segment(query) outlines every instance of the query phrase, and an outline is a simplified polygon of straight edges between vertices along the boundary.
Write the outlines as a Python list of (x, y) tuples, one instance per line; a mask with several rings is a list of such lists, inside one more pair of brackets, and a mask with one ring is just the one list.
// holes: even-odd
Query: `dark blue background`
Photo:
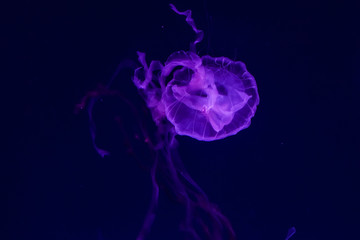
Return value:
[[(260, 98), (260, 105), (250, 127), (235, 136), (216, 142), (201, 142), (185, 137), (178, 137), (180, 154), (191, 175), (231, 221), (239, 239), (284, 239), (288, 229), (295, 225), (297, 232), (293, 239), (353, 239), (358, 237), (359, 222), (359, 147), (359, 107), (357, 103), (360, 87), (360, 56), (358, 7), (343, 1), (172, 1), (180, 10), (191, 9), (197, 26), (205, 31), (205, 38), (198, 48), (200, 55), (224, 56), (245, 62), (257, 81)], [(134, 239), (142, 223), (150, 198), (150, 181), (147, 174), (132, 159), (119, 151), (110, 158), (101, 159), (92, 148), (86, 112), (75, 115), (72, 109), (88, 91), (95, 89), (98, 83), (106, 83), (120, 62), (128, 59), (137, 61), (136, 51), (146, 51), (148, 60), (157, 59), (164, 62), (171, 52), (187, 48), (195, 36), (183, 18), (171, 12), (167, 1), (53, 1), (39, 2), (27, 1), (13, 5), (6, 19), (5, 48), (9, 53), (6, 67), (10, 72), (8, 79), (11, 85), (4, 114), (12, 116), (9, 139), (11, 155), (3, 158), (7, 200), (6, 238), (17, 240), (34, 239), (103, 240)], [(158, 214), (149, 239), (178, 239), (179, 206), (162, 193)], [(116, 86), (128, 99), (139, 106), (142, 102), (131, 82), (130, 74), (124, 73), (118, 77)], [(98, 121), (111, 129), (106, 113), (116, 104), (110, 98), (103, 108), (98, 104)], [(109, 148), (114, 147), (122, 138), (115, 133), (103, 136)], [(125, 111), (119, 116), (123, 119), (133, 119), (132, 115)]]

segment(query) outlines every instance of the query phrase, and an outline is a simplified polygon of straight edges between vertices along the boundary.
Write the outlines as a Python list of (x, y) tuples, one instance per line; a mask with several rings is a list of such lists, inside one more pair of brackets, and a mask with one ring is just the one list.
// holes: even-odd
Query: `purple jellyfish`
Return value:
[(259, 103), (259, 98), (255, 78), (248, 72), (244, 63), (239, 61), (233, 61), (225, 57), (213, 57), (207, 56), (199, 57), (196, 53), (196, 45), (203, 39), (203, 32), (196, 27), (191, 15), (191, 10), (181, 12), (176, 9), (174, 5), (170, 4), (171, 8), (178, 14), (186, 16), (186, 21), (196, 33), (196, 40), (190, 44), (190, 51), (179, 51), (170, 55), (164, 65), (157, 61), (152, 61), (148, 67), (144, 53), (138, 52), (139, 60), (143, 67), (136, 69), (134, 79), (135, 84), (142, 92), (148, 106), (151, 110), (154, 120), (158, 124), (160, 120), (165, 118), (174, 126), (176, 134), (189, 136), (198, 140), (211, 141), (224, 138), (237, 133), (241, 130), (248, 127)]
[[(135, 70), (133, 81), (145, 101), (157, 128), (155, 136), (151, 135), (146, 128), (143, 120), (138, 114), (139, 110), (129, 101), (116, 91), (109, 89), (115, 77), (111, 79), (109, 84), (87, 94), (77, 108), (82, 110), (90, 98), (88, 107), (91, 135), (95, 149), (103, 157), (110, 153), (98, 147), (95, 142), (96, 132), (95, 123), (92, 116), (95, 100), (105, 95), (116, 95), (120, 97), (122, 102), (131, 107), (129, 113), (136, 118), (138, 132), (131, 137), (126, 134), (130, 151), (136, 159), (136, 151), (131, 150), (131, 141), (140, 141), (147, 146), (151, 153), (148, 158), (143, 160), (148, 165), (153, 189), (149, 208), (136, 240), (144, 240), (151, 229), (151, 225), (155, 219), (160, 190), (165, 188), (170, 191), (176, 200), (184, 206), (184, 221), (179, 227), (185, 234), (187, 239), (207, 239), (211, 240), (230, 239), (235, 239), (235, 233), (229, 221), (214, 204), (210, 202), (207, 196), (190, 176), (184, 167), (177, 151), (176, 135), (185, 135), (203, 141), (212, 141), (222, 139), (235, 134), (248, 127), (259, 103), (259, 98), (255, 79), (247, 70), (245, 64), (239, 61), (233, 61), (225, 57), (198, 56), (196, 52), (196, 45), (203, 39), (203, 31), (197, 29), (191, 15), (191, 10), (181, 12), (176, 9), (174, 5), (170, 4), (171, 9), (178, 14), (186, 16), (186, 21), (192, 28), (196, 35), (195, 41), (190, 43), (190, 51), (179, 51), (170, 55), (164, 65), (159, 61), (152, 61), (148, 66), (146, 62), (144, 53), (138, 52), (138, 59), (142, 66)], [(114, 76), (123, 68), (133, 68), (133, 62), (126, 62), (120, 65)], [(290, 238), (295, 232), (295, 228), (290, 228), (286, 240)], [(158, 187), (161, 183), (163, 188)]]
[[(184, 167), (177, 151), (176, 135), (185, 135), (203, 141), (212, 141), (222, 139), (235, 134), (241, 130), (248, 127), (259, 103), (259, 99), (255, 79), (246, 69), (245, 64), (239, 61), (232, 61), (225, 57), (198, 56), (196, 52), (196, 45), (203, 39), (203, 32), (196, 27), (190, 10), (179, 12), (174, 5), (170, 4), (171, 9), (178, 14), (186, 16), (186, 21), (192, 28), (196, 35), (195, 41), (190, 43), (190, 51), (179, 51), (170, 55), (164, 65), (159, 61), (151, 61), (149, 67), (145, 60), (145, 53), (137, 52), (142, 67), (135, 69), (133, 81), (145, 101), (157, 128), (155, 135), (150, 134), (146, 126), (144, 118), (140, 116), (141, 109), (136, 108), (132, 103), (116, 90), (110, 89), (112, 83), (121, 69), (128, 68), (134, 68), (134, 62), (126, 61), (121, 64), (107, 86), (100, 86), (97, 90), (89, 92), (77, 106), (77, 110), (84, 109), (87, 104), (91, 135), (95, 150), (103, 157), (110, 152), (98, 147), (95, 141), (96, 135), (96, 128), (93, 116), (93, 108), (96, 100), (103, 96), (116, 96), (120, 98), (122, 103), (129, 108), (128, 114), (137, 119), (132, 123), (137, 125), (135, 135), (126, 133), (127, 127), (122, 127), (126, 146), (130, 155), (138, 159), (136, 145), (146, 146), (150, 152), (147, 159), (142, 159), (148, 169), (152, 184), (152, 195), (149, 208), (136, 240), (143, 240), (151, 230), (151, 226), (155, 219), (159, 197), (160, 189), (169, 190), (176, 201), (182, 204), (184, 208), (184, 220), (179, 228), (186, 234), (185, 238), (198, 240), (203, 239), (215, 240), (226, 239), (235, 239), (235, 233), (229, 221), (214, 204), (210, 202), (207, 196), (190, 176)], [(295, 232), (295, 228), (290, 228), (286, 237), (288, 240)], [(118, 119), (119, 124), (123, 123), (122, 119)]]
[[(197, 29), (191, 15), (191, 10), (181, 12), (176, 9), (174, 5), (170, 4), (171, 9), (178, 14), (186, 16), (186, 21), (192, 28), (196, 35), (195, 41), (190, 43), (190, 51), (179, 51), (170, 55), (164, 65), (159, 61), (152, 61), (148, 67), (144, 53), (138, 52), (139, 61), (143, 66), (136, 69), (133, 80), (143, 97), (158, 128), (159, 139), (156, 148), (162, 158), (162, 163), (167, 173), (169, 185), (179, 200), (185, 205), (186, 213), (183, 229), (191, 239), (235, 239), (235, 234), (228, 219), (210, 202), (205, 194), (191, 178), (183, 166), (176, 152), (176, 135), (185, 135), (203, 141), (211, 141), (221, 139), (236, 134), (241, 130), (248, 127), (259, 103), (259, 99), (255, 79), (247, 70), (244, 63), (239, 61), (235, 62), (225, 57), (216, 58), (208, 56), (199, 57), (196, 52), (196, 45), (203, 39), (203, 31)], [(145, 235), (149, 230), (155, 216), (155, 210), (158, 200), (159, 190), (156, 179), (157, 172), (160, 168), (160, 161), (157, 159), (152, 170), (153, 196), (149, 210), (137, 240), (144, 239)], [(208, 224), (205, 219), (198, 217), (200, 212), (206, 215), (211, 220)]]

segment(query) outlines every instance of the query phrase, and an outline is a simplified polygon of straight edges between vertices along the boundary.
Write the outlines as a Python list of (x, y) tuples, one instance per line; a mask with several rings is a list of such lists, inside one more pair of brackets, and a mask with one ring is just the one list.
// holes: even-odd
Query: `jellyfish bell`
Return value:
[(180, 135), (186, 135), (204, 141), (211, 141), (224, 138), (237, 133), (250, 125), (250, 120), (254, 116), (259, 100), (257, 89), (254, 77), (246, 70), (245, 65), (241, 62), (234, 62), (224, 57), (218, 58), (213, 58), (209, 56), (205, 56), (201, 58), (201, 65), (193, 64), (192, 75), (188, 84), (179, 79), (177, 74), (174, 74), (174, 78), (169, 82), (163, 95), (162, 101), (165, 106), (165, 111), (167, 119), (174, 125), (176, 132)]
[[(207, 141), (222, 139), (235, 134), (248, 127), (259, 103), (259, 97), (255, 78), (248, 72), (244, 63), (240, 61), (233, 61), (225, 57), (197, 56), (195, 46), (203, 39), (203, 32), (196, 27), (189, 10), (180, 13), (171, 3), (171, 7), (176, 13), (186, 16), (186, 21), (193, 29), (196, 34), (196, 40), (190, 44), (190, 51), (179, 51), (170, 55), (164, 65), (157, 61), (153, 61), (147, 66), (144, 53), (138, 52), (139, 62), (143, 65), (134, 72), (134, 83), (139, 89), (143, 89), (148, 106), (152, 111), (154, 120), (165, 118), (173, 125), (177, 134), (189, 136), (198, 140)], [(160, 70), (159, 74), (154, 73)]]

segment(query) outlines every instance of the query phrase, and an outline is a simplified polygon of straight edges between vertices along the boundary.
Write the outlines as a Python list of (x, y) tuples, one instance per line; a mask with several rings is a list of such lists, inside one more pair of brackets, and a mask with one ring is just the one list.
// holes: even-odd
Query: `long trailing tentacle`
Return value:
[(230, 222), (213, 203), (211, 203), (203, 191), (190, 176), (189, 174), (183, 165), (177, 150), (177, 142), (175, 138), (176, 134), (172, 125), (168, 122), (165, 122), (157, 128), (162, 137), (161, 140), (164, 144), (160, 150), (164, 161), (162, 166), (159, 170), (161, 174), (167, 176), (166, 180), (177, 201), (181, 202), (185, 208), (185, 218), (181, 228), (192, 240), (209, 239), (207, 240), (235, 239), (235, 235)]
[[(87, 109), (89, 125), (90, 133), (92, 141), (92, 144), (97, 153), (103, 158), (111, 153), (97, 146), (96, 141), (96, 125), (93, 116), (93, 109), (97, 100), (104, 96), (118, 95), (118, 92), (110, 89), (114, 81), (121, 71), (125, 69), (133, 69), (135, 66), (135, 62), (130, 60), (125, 60), (120, 62), (116, 70), (108, 82), (105, 86), (99, 84), (98, 89), (89, 92), (81, 99), (80, 103), (75, 106), (75, 113), (78, 113), (80, 110)], [(123, 98), (121, 99), (129, 104), (129, 102)]]
[(285, 240), (289, 240), (296, 232), (296, 231), (295, 227), (291, 227), (288, 231), (287, 235), (285, 239)]
[(196, 44), (202, 41), (204, 35), (203, 31), (198, 29), (196, 26), (194, 21), (191, 15), (191, 10), (187, 10), (182, 12), (177, 9), (173, 4), (170, 4), (171, 9), (177, 14), (186, 16), (186, 22), (191, 26), (193, 30), (196, 34), (196, 38), (194, 42), (191, 42), (190, 47), (190, 51), (196, 53)]
[(152, 225), (155, 219), (156, 215), (156, 211), (158, 203), (159, 195), (159, 187), (156, 178), (159, 157), (158, 154), (157, 154), (154, 160), (154, 162), (150, 172), (152, 185), (152, 196), (149, 208), (147, 213), (142, 227), (140, 231), (136, 240), (143, 240), (150, 231)]
[(159, 151), (160, 146), (155, 146), (145, 127), (137, 113), (138, 109), (117, 90), (112, 90), (111, 87), (114, 81), (122, 70), (129, 68), (130, 69), (135, 69), (135, 63), (130, 60), (123, 60), (118, 66), (116, 70), (108, 82), (105, 86), (100, 84), (96, 90), (90, 91), (82, 98), (80, 103), (75, 106), (75, 113), (79, 112), (80, 110), (87, 109), (90, 132), (93, 146), (97, 153), (103, 158), (111, 153), (101, 148), (96, 143), (96, 124), (93, 115), (93, 109), (98, 99), (105, 96), (116, 96), (118, 97), (129, 106), (136, 119), (137, 125), (143, 138), (149, 149), (154, 150), (151, 157), (153, 160), (150, 172), (152, 187), (152, 195), (149, 207), (142, 226), (136, 239), (139, 240), (144, 240), (150, 231), (151, 227), (156, 215), (156, 209), (158, 204), (159, 194), (159, 187), (156, 178), (158, 169)]

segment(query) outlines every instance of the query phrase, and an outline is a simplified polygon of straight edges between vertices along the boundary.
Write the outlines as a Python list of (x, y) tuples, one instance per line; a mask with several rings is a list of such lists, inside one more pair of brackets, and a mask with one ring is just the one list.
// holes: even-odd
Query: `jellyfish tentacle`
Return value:
[[(96, 126), (95, 121), (93, 115), (93, 110), (96, 103), (102, 96), (117, 95), (118, 92), (110, 89), (113, 82), (119, 75), (119, 73), (125, 69), (135, 69), (135, 62), (131, 60), (122, 60), (118, 65), (114, 73), (111, 77), (106, 85), (99, 84), (97, 89), (89, 92), (82, 98), (80, 103), (76, 105), (75, 112), (76, 114), (80, 110), (87, 109), (88, 119), (91, 138), (93, 147), (99, 155), (103, 158), (107, 156), (111, 153), (101, 148), (96, 144)], [(124, 101), (129, 102), (124, 99)]]
[(198, 29), (196, 26), (194, 21), (191, 15), (191, 10), (187, 10), (182, 12), (177, 9), (173, 4), (170, 4), (171, 9), (177, 14), (186, 16), (186, 22), (191, 26), (193, 30), (196, 34), (196, 38), (194, 42), (191, 42), (190, 47), (190, 51), (195, 53), (196, 51), (196, 44), (202, 41), (204, 35), (203, 31)]
[(143, 240), (150, 231), (152, 225), (155, 219), (156, 215), (156, 211), (158, 203), (159, 195), (159, 187), (156, 179), (156, 175), (158, 163), (158, 155), (157, 155), (154, 162), (150, 173), (151, 177), (152, 187), (153, 188), (152, 193), (151, 201), (141, 229), (136, 240)]
[(289, 240), (296, 232), (296, 231), (295, 227), (291, 227), (288, 231), (287, 235), (285, 239), (285, 240)]

